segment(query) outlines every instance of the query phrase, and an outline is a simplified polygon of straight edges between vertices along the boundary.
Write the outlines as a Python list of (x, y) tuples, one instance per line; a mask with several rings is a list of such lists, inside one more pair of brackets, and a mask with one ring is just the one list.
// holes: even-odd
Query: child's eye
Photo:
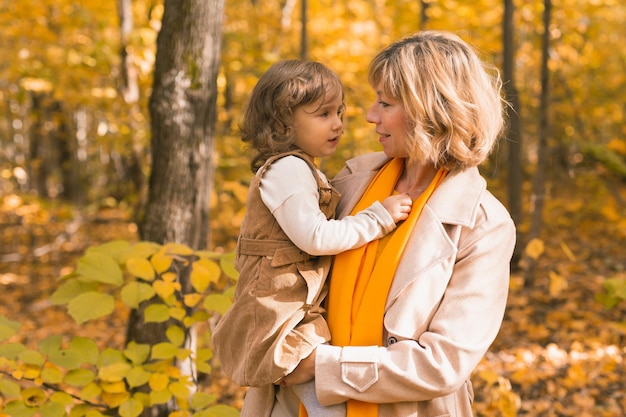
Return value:
[(389, 105), (388, 103), (383, 101), (380, 101), (378, 102), (380, 106), (384, 108), (384, 107), (388, 107)]

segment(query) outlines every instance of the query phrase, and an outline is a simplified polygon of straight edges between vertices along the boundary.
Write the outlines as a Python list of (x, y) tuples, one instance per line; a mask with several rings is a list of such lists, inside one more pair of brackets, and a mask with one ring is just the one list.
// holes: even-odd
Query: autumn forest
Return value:
[(621, 0), (333, 0), (119, 0), (115, 2), (55, 0), (0, 0), (0, 289), (0, 417), (121, 416), (238, 416), (245, 390), (228, 381), (212, 356), (210, 333), (216, 319), (230, 304), (237, 276), (232, 264), (251, 174), (248, 155), (238, 136), (238, 124), (248, 95), (261, 74), (280, 59), (303, 58), (322, 62), (338, 72), (346, 88), (345, 132), (336, 154), (319, 162), (330, 179), (349, 157), (379, 149), (373, 126), (365, 122), (365, 113), (374, 98), (367, 81), (368, 62), (383, 46), (419, 29), (443, 29), (459, 34), (500, 70), (507, 102), (507, 127), (495, 152), (481, 169), (492, 192), (509, 208), (518, 230), (507, 310), (501, 332), (473, 375), (475, 415), (483, 417), (546, 416), (609, 417), (626, 415), (626, 6)]

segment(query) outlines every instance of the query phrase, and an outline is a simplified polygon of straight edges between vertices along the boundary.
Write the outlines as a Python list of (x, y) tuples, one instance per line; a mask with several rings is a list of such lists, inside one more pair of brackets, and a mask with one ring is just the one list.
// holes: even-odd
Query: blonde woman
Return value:
[(399, 417), (472, 416), (473, 394), (470, 375), (496, 337), (502, 322), (507, 298), (511, 257), (515, 241), (515, 227), (505, 207), (489, 192), (477, 166), (485, 160), (495, 145), (503, 124), (503, 105), (498, 74), (481, 61), (474, 50), (458, 36), (448, 32), (424, 31), (407, 37), (385, 48), (370, 62), (369, 79), (377, 97), (367, 114), (367, 121), (374, 124), (383, 152), (365, 155), (349, 161), (332, 183), (343, 195), (337, 211), (340, 218), (357, 211), (375, 199), (394, 194), (407, 194), (414, 200), (411, 215), (391, 233), (365, 246), (335, 256), (328, 301), (328, 320), (332, 337), (330, 345), (319, 345), (284, 381), (287, 386), (315, 378), (317, 396), (322, 405), (347, 403), (347, 417)]

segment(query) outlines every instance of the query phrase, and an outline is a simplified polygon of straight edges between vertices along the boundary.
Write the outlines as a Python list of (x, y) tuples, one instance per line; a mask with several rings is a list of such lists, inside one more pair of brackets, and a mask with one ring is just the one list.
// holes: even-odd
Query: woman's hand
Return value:
[(312, 350), (314, 351), (306, 358), (301, 361), (291, 374), (287, 375), (281, 380), (280, 385), (285, 386), (304, 383), (309, 381), (313, 379), (315, 375), (315, 364), (316, 350)]

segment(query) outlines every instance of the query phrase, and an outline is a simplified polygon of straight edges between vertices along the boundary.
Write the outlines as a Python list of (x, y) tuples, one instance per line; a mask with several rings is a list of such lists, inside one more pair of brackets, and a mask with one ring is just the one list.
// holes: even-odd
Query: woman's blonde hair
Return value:
[(370, 84), (375, 87), (380, 87), (385, 95), (402, 102), (409, 119), (410, 156), (409, 163), (419, 161), (432, 163), (437, 167), (446, 167), (452, 171), (479, 165), (486, 159), (494, 146), (503, 127), (503, 100), (501, 94), (502, 82), (496, 69), (481, 61), (476, 52), (458, 36), (452, 33), (435, 31), (421, 31), (391, 44), (378, 54), (371, 62), (368, 75)]
[(320, 106), (340, 95), (343, 103), (344, 95), (343, 85), (337, 74), (321, 63), (301, 60), (285, 60), (275, 64), (261, 76), (253, 90), (248, 102), (240, 128), (242, 140), (248, 144), (254, 149), (256, 153), (251, 162), (251, 168), (254, 173), (271, 156), (296, 149), (293, 115), (296, 109), (300, 106), (315, 103), (320, 100)]

